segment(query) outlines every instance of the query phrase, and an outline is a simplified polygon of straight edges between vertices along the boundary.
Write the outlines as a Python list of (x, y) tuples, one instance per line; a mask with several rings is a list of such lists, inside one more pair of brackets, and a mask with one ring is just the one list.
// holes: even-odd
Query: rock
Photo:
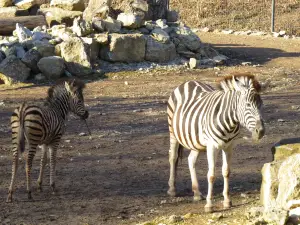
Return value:
[(290, 138), (288, 139), (283, 139), (276, 143), (271, 149), (273, 157), (273, 160), (280, 160), (285, 159), (290, 156), (297, 153), (300, 153), (300, 139), (298, 138)]
[(65, 41), (60, 44), (61, 54), (62, 58), (64, 58), (66, 62), (67, 69), (72, 75), (79, 76), (88, 75), (92, 73), (91, 65), (90, 60), (90, 50), (88, 46), (79, 38), (73, 38), (68, 41)]
[(181, 44), (191, 51), (195, 51), (199, 49), (201, 46), (201, 42), (199, 37), (188, 28), (186, 27), (175, 27), (171, 33), (170, 35), (171, 37), (172, 38), (176, 37), (175, 38), (180, 41)]
[(282, 37), (285, 35), (286, 35), (286, 31), (282, 30), (280, 31), (279, 32), (279, 36)]
[(17, 7), (11, 6), (13, 7), (8, 7), (0, 8), (0, 13), (1, 17), (5, 18), (16, 17), (17, 15)]
[(14, 0), (14, 5), (21, 9), (23, 9), (27, 10), (34, 6), (35, 5), (41, 5), (45, 3), (45, 0)]
[(222, 33), (225, 34), (233, 34), (234, 32), (234, 30), (222, 30)]
[(278, 172), (278, 177), (279, 183), (278, 190), (278, 194), (276, 199), (277, 205), (283, 208), (286, 208), (290, 200), (299, 199), (300, 197), (300, 179), (299, 181), (300, 173), (300, 154), (294, 154), (286, 159), (281, 165)]
[[(7, 7), (12, 6), (12, 0), (0, 0), (0, 7)], [(2, 14), (1, 15), (2, 17)]]
[(135, 15), (131, 13), (120, 13), (117, 18), (118, 21), (122, 21), (121, 22), (123, 26), (123, 27), (131, 29), (135, 29), (141, 27), (141, 26), (143, 22), (143, 17), (136, 15)]
[(109, 46), (104, 46), (100, 51), (101, 57), (102, 59), (114, 62), (128, 62), (126, 63), (135, 62), (140, 62), (144, 60), (146, 47), (146, 41), (142, 34), (110, 34), (110, 41)]
[(30, 73), (30, 69), (25, 66), (21, 61), (20, 59), (13, 55), (11, 55), (6, 58), (0, 63), (0, 79), (4, 81), (5, 84), (12, 84), (18, 82), (24, 82), (29, 77)]
[(227, 62), (228, 58), (228, 57), (225, 56), (220, 54), (220, 55), (213, 57), (214, 62), (215, 60), (216, 65), (223, 65)]
[(222, 213), (213, 213), (212, 215), (212, 219), (215, 220), (219, 220), (224, 217)]
[(94, 19), (93, 22), (93, 27), (96, 31), (101, 32), (108, 31), (106, 32), (112, 33), (116, 33), (120, 32), (122, 24), (121, 23), (121, 22), (110, 17), (107, 17), (105, 20), (101, 19)]
[(288, 223), (289, 221), (292, 225), (295, 224), (299, 224), (300, 222), (300, 207), (296, 208), (294, 208), (289, 211), (289, 218)]
[(56, 7), (61, 8), (66, 10), (75, 11), (79, 11), (83, 12), (85, 8), (84, 0), (51, 0), (50, 6), (52, 7)]
[(264, 207), (253, 207), (251, 208), (250, 209), (246, 214), (246, 218), (249, 220), (253, 218), (257, 218), (261, 216), (262, 216), (264, 209)]
[(102, 33), (104, 34), (95, 34), (92, 36), (99, 44), (104, 45), (108, 44), (108, 34), (106, 33)]
[(80, 11), (70, 11), (59, 8), (41, 8), (38, 10), (38, 14), (43, 15), (44, 15), (47, 22), (48, 26), (58, 25), (59, 24), (65, 24), (68, 26), (72, 26), (74, 18), (80, 16), (82, 16), (82, 12)]
[(26, 52), (25, 51), (23, 47), (18, 45), (14, 48), (16, 48), (16, 55), (18, 59), (22, 59), (25, 55)]
[(280, 34), (277, 32), (273, 32), (273, 37), (280, 37)]
[(267, 208), (269, 209), (265, 209), (265, 211), (263, 213), (263, 219), (268, 223), (279, 225), (285, 225), (285, 224), (288, 219), (288, 211), (283, 209), (275, 208)]
[(34, 49), (30, 49), (29, 51), (25, 53), (24, 57), (22, 58), (22, 62), (29, 68), (30, 68), (33, 73), (36, 74), (40, 71), (37, 65), (37, 64), (42, 57), (42, 56), (38, 51)]
[(154, 39), (154, 38), (150, 36), (147, 38), (145, 59), (148, 61), (154, 62), (158, 62), (162, 63), (163, 62), (167, 62), (175, 59), (177, 55), (175, 45), (174, 46), (173, 42), (165, 43), (160, 42)]
[(156, 23), (155, 23), (152, 21), (145, 21), (144, 26), (145, 24), (145, 28), (149, 30), (150, 31), (151, 31), (157, 27)]
[(6, 56), (4, 52), (0, 50), (0, 64), (6, 57)]
[(41, 73), (40, 73), (36, 75), (35, 75), (34, 79), (38, 81), (41, 81), (46, 80), (46, 76)]
[(177, 223), (183, 220), (184, 219), (180, 216), (175, 215), (171, 215), (168, 220), (170, 223)]
[(165, 19), (159, 19), (155, 21), (156, 25), (162, 29), (164, 29), (168, 27), (167, 22)]
[(170, 41), (170, 37), (167, 32), (166, 32), (163, 30), (159, 28), (154, 28), (156, 29), (152, 30), (151, 34), (154, 38), (155, 39), (158, 41), (162, 42), (163, 43), (168, 43)]
[(64, 61), (61, 57), (55, 56), (51, 56), (49, 57), (45, 57), (39, 60), (38, 64), (37, 65), (41, 72), (50, 79), (56, 79), (60, 78), (63, 73), (65, 68)]
[(193, 69), (197, 68), (197, 67), (199, 63), (199, 61), (195, 58), (190, 58), (189, 63), (189, 68)]
[(86, 36), (92, 33), (93, 32), (92, 23), (81, 19), (82, 18), (78, 17), (74, 19), (73, 24), (73, 25), (72, 29), (75, 34), (80, 37)]
[(76, 37), (76, 35), (72, 33), (72, 30), (64, 25), (56, 25), (51, 28), (51, 32), (52, 36), (58, 37), (60, 39), (64, 41), (67, 41), (73, 37)]
[(7, 57), (11, 55), (13, 55), (20, 59), (24, 56), (25, 52), (25, 51), (22, 46), (23, 45), (21, 45), (17, 43), (18, 44), (14, 44), (11, 46), (9, 46), (5, 48), (2, 48), (6, 56)]
[(50, 40), (52, 37), (48, 34), (43, 32), (37, 31), (33, 33), (32, 38), (33, 41), (42, 41), (43, 39)]
[(262, 175), (262, 183), (260, 193), (260, 201), (261, 203), (265, 208), (275, 206), (276, 204), (276, 199), (278, 192), (278, 184), (279, 186), (278, 173), (279, 169), (282, 163), (282, 161), (274, 161), (270, 163), (265, 163), (261, 171)]
[(149, 30), (143, 27), (138, 30), (143, 34), (149, 35), (148, 34), (150, 33)]
[(93, 27), (95, 31), (100, 32), (100, 33), (105, 31), (105, 24), (104, 20), (96, 18), (96, 20), (95, 18), (92, 22), (92, 27)]
[(55, 54), (55, 47), (52, 45), (48, 43), (41, 41), (34, 41), (33, 44), (34, 44), (34, 48), (33, 49), (37, 50), (42, 56), (43, 57), (47, 57), (56, 55)]
[(208, 27), (205, 27), (200, 30), (203, 32), (211, 32), (212, 30), (212, 29)]
[(89, 50), (90, 59), (93, 64), (94, 61), (95, 63), (98, 58), (100, 46), (100, 43), (94, 38), (90, 38), (84, 37), (86, 38), (82, 38), (83, 42), (89, 46), (88, 48)]
[(18, 38), (20, 42), (22, 42), (27, 39), (31, 37), (32, 37), (33, 34), (32, 33), (29, 29), (18, 23), (16, 23), (16, 33)]
[(145, 15), (148, 11), (148, 4), (146, 0), (131, 0), (128, 5), (128, 6), (125, 10), (126, 13), (131, 13), (135, 15), (140, 16), (143, 18), (145, 17)]
[(170, 22), (174, 22), (178, 21), (179, 17), (179, 15), (177, 11), (173, 10), (168, 10), (167, 13), (167, 21)]
[(90, 21), (94, 18), (92, 17), (97, 17), (102, 19), (106, 19), (109, 14), (110, 9), (111, 5), (111, 0), (89, 0), (88, 6), (87, 7), (84, 11), (83, 14), (83, 18), (88, 21)]

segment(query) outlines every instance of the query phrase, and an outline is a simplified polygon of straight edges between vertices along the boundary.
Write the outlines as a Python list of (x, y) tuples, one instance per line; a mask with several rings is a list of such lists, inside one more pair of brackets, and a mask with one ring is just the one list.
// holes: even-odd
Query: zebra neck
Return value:
[(68, 97), (63, 95), (58, 97), (57, 97), (53, 99), (49, 102), (50, 104), (50, 108), (55, 111), (54, 112), (58, 114), (65, 120), (70, 110), (69, 101)]
[(239, 124), (238, 113), (237, 109), (238, 109), (239, 100), (240, 96), (240, 92), (233, 90), (226, 92), (225, 93), (224, 97), (227, 98), (228, 98), (228, 110), (224, 111), (224, 113), (229, 113), (231, 122), (230, 123), (231, 127), (235, 129)]

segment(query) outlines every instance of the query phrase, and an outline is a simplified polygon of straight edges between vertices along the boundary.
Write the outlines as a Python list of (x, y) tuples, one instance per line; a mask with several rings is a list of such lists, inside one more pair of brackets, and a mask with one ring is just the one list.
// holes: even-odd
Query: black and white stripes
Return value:
[(82, 93), (84, 87), (84, 83), (78, 80), (72, 80), (63, 82), (52, 87), (48, 91), (48, 96), (44, 106), (29, 105), (24, 103), (14, 111), (11, 117), (12, 138), (13, 148), (13, 155), (12, 178), (7, 199), (7, 203), (12, 201), (13, 188), (15, 180), (15, 177), (18, 166), (18, 159), (19, 152), (24, 152), (25, 148), (25, 141), (27, 141), (29, 149), (26, 161), (26, 173), (28, 198), (31, 199), (31, 179), (30, 179), (32, 163), (38, 145), (42, 145), (42, 152), (40, 172), (38, 180), (38, 189), (41, 190), (43, 172), (47, 159), (47, 152), (49, 147), (50, 153), (50, 184), (54, 192), (55, 185), (54, 178), (55, 174), (56, 154), (57, 147), (65, 129), (65, 121), (69, 112), (73, 112), (84, 120), (88, 117), (88, 111), (85, 110), (84, 101)]
[[(209, 167), (209, 172), (208, 174), (209, 182), (214, 180), (214, 167), (218, 151), (222, 149), (224, 153), (223, 161), (230, 161), (231, 151), (234, 140), (238, 135), (240, 130), (240, 126), (244, 126), (251, 132), (254, 139), (260, 139), (264, 134), (264, 126), (261, 117), (260, 110), (262, 103), (259, 93), (259, 85), (252, 75), (228, 76), (220, 83), (221, 89), (217, 91), (209, 85), (199, 82), (193, 81), (189, 81), (176, 88), (171, 95), (168, 101), (168, 106), (167, 110), (170, 135), (170, 157), (169, 155), (170, 166), (169, 195), (175, 195), (175, 178), (178, 153), (184, 147), (192, 151), (189, 157), (189, 163), (195, 199), (201, 199), (195, 169), (195, 163), (198, 156), (198, 152), (202, 150), (207, 150)], [(212, 211), (211, 197), (212, 199), (212, 183), (210, 183), (211, 188), (208, 193), (206, 211)], [(230, 204), (228, 193), (224, 193), (224, 205), (229, 206)], [(223, 165), (224, 169), (224, 175), (229, 176), (229, 164)]]

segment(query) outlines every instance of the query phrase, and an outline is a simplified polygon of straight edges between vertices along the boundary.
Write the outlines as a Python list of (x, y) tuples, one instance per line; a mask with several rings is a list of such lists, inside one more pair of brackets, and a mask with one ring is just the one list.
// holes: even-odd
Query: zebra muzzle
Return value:
[(264, 122), (262, 120), (258, 120), (256, 124), (255, 128), (252, 133), (252, 138), (255, 140), (259, 140), (264, 136), (265, 132)]

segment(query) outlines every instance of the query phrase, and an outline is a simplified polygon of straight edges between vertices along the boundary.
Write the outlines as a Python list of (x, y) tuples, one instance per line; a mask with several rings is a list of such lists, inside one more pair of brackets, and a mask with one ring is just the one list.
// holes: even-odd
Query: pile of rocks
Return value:
[(299, 224), (300, 220), (300, 178), (300, 138), (295, 138), (293, 139), (284, 139), (277, 143), (272, 149), (274, 162), (264, 164), (262, 171), (262, 181), (260, 201), (263, 206), (252, 210), (249, 214), (249, 219), (254, 219), (274, 224), (278, 224), (282, 225), (287, 224)]
[(135, 0), (130, 2), (129, 10), (111, 17), (111, 11), (110, 1), (98, 1), (90, 0), (88, 7), (85, 9), (84, 0), (51, 0), (50, 4), (44, 4), (47, 0), (15, 0), (15, 5), (19, 7), (18, 2), (26, 2), (32, 5), (21, 6), (25, 9), (32, 9), (32, 7), (39, 6), (37, 13), (45, 16), (49, 27), (40, 26), (30, 30), (20, 24), (16, 24), (16, 29), (11, 36), (0, 36), (0, 77), (5, 83), (22, 82), (31, 77), (38, 79), (55, 79), (63, 75), (85, 76), (99, 71), (93, 69), (94, 62), (98, 64), (103, 60), (112, 63), (120, 62), (129, 63), (146, 61), (160, 63), (170, 62), (181, 57), (188, 59), (193, 58), (197, 63), (192, 68), (205, 64), (211, 66), (223, 62), (228, 58), (219, 54), (210, 47), (201, 43), (200, 38), (187, 27), (178, 20), (178, 14), (168, 10), (167, 19), (159, 19), (155, 21), (145, 21), (145, 17), (148, 7), (147, 2), (142, 0)]

